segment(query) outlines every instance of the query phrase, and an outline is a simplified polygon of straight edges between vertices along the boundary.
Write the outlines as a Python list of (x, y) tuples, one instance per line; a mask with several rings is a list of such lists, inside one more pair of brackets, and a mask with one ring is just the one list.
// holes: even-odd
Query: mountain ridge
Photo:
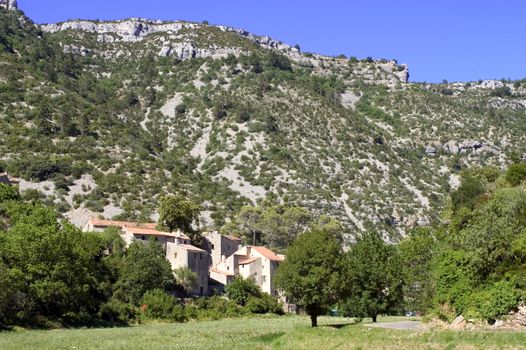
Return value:
[[(124, 38), (117, 32), (95, 33), (68, 26), (63, 30), (43, 29), (42, 36), (67, 62), (54, 65), (68, 69), (56, 73), (56, 81), (40, 78), (38, 71), (20, 76), (27, 88), (23, 94), (17, 90), (18, 83), (7, 75), (10, 91), (0, 113), (6, 143), (2, 159), (7, 170), (24, 178), (24, 189), (38, 189), (68, 217), (79, 224), (91, 215), (126, 218), (155, 218), (157, 202), (162, 194), (182, 192), (204, 204), (203, 226), (216, 229), (227, 223), (242, 205), (270, 203), (305, 206), (317, 215), (328, 214), (341, 220), (350, 236), (372, 229), (382, 230), (386, 239), (397, 240), (409, 228), (439, 220), (449, 189), (457, 184), (461, 169), (478, 164), (504, 167), (513, 157), (525, 154), (526, 84), (520, 81), (483, 81), (471, 83), (420, 84), (407, 82), (408, 67), (394, 61), (321, 56), (302, 52), (287, 45), (284, 51), (255, 43), (250, 37), (205, 24), (192, 24), (192, 28), (177, 27), (170, 31), (147, 32), (137, 21), (121, 27)], [(24, 159), (53, 168), (48, 174), (27, 170)], [(3, 55), (5, 61), (17, 67), (28, 69), (17, 55)], [(62, 160), (73, 164), (77, 172), (59, 170)], [(35, 146), (25, 143), (15, 146), (11, 139), (25, 140), (31, 136)], [(44, 123), (46, 134), (35, 134), (36, 127)], [(55, 109), (43, 114), (45, 105), (53, 105)]]

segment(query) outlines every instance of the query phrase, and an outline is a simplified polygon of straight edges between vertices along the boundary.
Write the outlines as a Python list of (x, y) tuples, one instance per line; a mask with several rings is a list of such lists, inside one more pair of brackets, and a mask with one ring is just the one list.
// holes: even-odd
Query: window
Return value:
[(231, 269), (230, 268), (230, 266), (227, 266), (227, 270)]
[(202, 253), (199, 253), (199, 259), (202, 260)]
[(146, 239), (145, 235), (142, 235), (141, 239), (143, 240), (147, 240)]
[(227, 249), (229, 252), (230, 249), (230, 245), (227, 245)]
[(266, 276), (264, 275), (262, 275), (262, 282), (265, 283), (266, 281)]
[(212, 250), (215, 249), (214, 244), (211, 244), (211, 248)]

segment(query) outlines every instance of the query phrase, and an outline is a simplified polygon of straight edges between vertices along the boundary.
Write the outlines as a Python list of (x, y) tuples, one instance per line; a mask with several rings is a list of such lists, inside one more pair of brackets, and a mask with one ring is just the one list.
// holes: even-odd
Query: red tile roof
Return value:
[(244, 259), (239, 261), (239, 264), (242, 265), (246, 265), (251, 263), (261, 258), (257, 257), (248, 258), (248, 257)]
[(184, 249), (189, 251), (200, 252), (206, 253), (206, 251), (200, 248), (190, 245), (183, 244), (179, 244), (178, 247), (180, 247)]
[(150, 229), (154, 229), (158, 225), (155, 223), (145, 223), (131, 222), (123, 221), (107, 220), (94, 218), (90, 218), (88, 222), (95, 226), (118, 227), (138, 227)]
[(266, 258), (272, 261), (276, 261), (281, 262), (279, 261), (284, 261), (284, 256), (282, 255), (278, 255), (273, 252), (267, 248), (263, 246), (251, 246), (251, 249), (253, 249)]
[(122, 228), (126, 231), (135, 235), (151, 235), (160, 236), (175, 237), (179, 237), (179, 233), (175, 233), (165, 232), (147, 228), (135, 227), (131, 227), (125, 226)]
[(242, 242), (242, 239), (238, 237), (231, 235), (226, 235), (227, 238), (234, 241), (238, 242)]
[(214, 267), (209, 269), (211, 270), (209, 271), (221, 274), (228, 276), (235, 276), (235, 274), (234, 273), (220, 270)]

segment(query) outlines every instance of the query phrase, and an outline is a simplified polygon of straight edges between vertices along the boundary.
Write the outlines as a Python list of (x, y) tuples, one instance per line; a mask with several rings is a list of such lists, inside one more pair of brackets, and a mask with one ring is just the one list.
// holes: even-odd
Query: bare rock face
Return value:
[(18, 9), (17, 0), (0, 0), (0, 7), (2, 7), (6, 8), (10, 10), (16, 10)]

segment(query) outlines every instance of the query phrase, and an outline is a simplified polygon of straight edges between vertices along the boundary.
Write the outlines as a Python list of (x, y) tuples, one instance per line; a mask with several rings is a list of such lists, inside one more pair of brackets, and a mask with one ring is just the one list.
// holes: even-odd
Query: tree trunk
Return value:
[(317, 327), (317, 314), (312, 314), (310, 315), (311, 323), (311, 327)]
[(375, 323), (377, 322), (377, 315), (375, 314), (373, 315), (372, 316), (372, 322)]

